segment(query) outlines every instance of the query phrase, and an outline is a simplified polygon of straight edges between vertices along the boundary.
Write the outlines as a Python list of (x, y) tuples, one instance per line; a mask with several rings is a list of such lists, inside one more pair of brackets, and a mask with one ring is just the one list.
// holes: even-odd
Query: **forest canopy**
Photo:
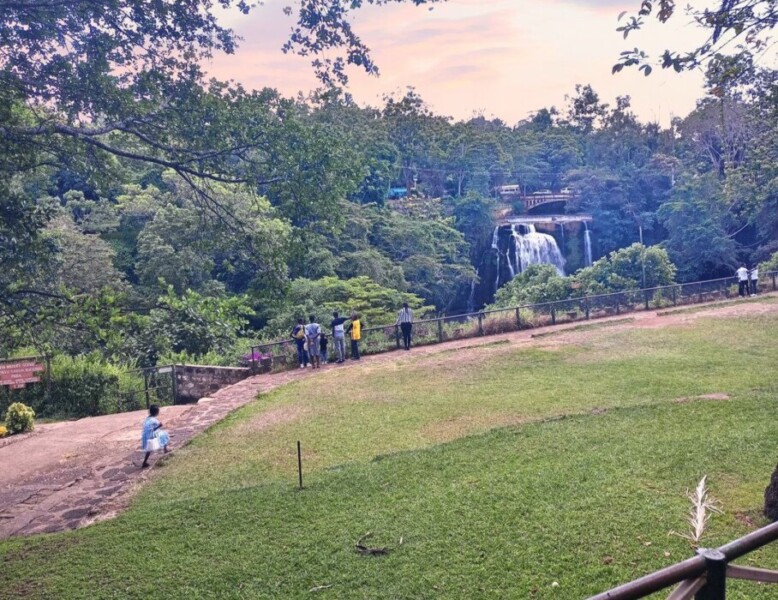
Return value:
[[(349, 64), (375, 73), (376, 67), (348, 18), (363, 3), (333, 0), (299, 3), (298, 21), (285, 50), (309, 56), (326, 87), (306, 97), (287, 98), (273, 89), (253, 90), (205, 78), (197, 61), (216, 52), (233, 52), (238, 39), (214, 17), (216, 7), (253, 10), (247, 3), (224, 0), (151, 3), (140, 0), (54, 1), (0, 0), (0, 304), (1, 352), (95, 353), (112, 361), (151, 366), (176, 354), (195, 361), (212, 355), (236, 356), (253, 342), (287, 336), (291, 320), (316, 312), (323, 323), (331, 311), (360, 311), (368, 325), (385, 325), (405, 300), (422, 315), (464, 312), (483, 261), (490, 253), (501, 186), (517, 186), (525, 193), (568, 190), (567, 213), (590, 215), (595, 264), (578, 272), (591, 291), (616, 282), (605, 257), (642, 241), (662, 265), (662, 281), (728, 276), (740, 262), (767, 264), (778, 248), (778, 162), (775, 71), (760, 66), (748, 52), (711, 56), (706, 65), (707, 91), (693, 112), (665, 128), (638, 120), (626, 95), (609, 106), (590, 85), (576, 85), (565, 106), (541, 108), (518, 124), (478, 115), (461, 121), (436, 113), (414, 88), (385, 98), (378, 106), (359, 106), (340, 88)], [(555, 274), (542, 269), (518, 276), (497, 298), (529, 299), (532, 276), (546, 277), (556, 287)], [(580, 255), (567, 260), (571, 271), (585, 266)]]

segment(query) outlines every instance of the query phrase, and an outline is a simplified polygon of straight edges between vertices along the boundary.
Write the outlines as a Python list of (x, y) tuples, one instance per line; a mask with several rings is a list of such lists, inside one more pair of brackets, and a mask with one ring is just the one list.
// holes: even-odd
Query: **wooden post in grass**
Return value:
[(479, 313), (478, 316), (478, 332), (480, 336), (484, 336), (483, 323), (483, 313)]
[(395, 324), (396, 347), (399, 351), (400, 347), (400, 329), (399, 325)]
[(521, 322), (520, 309), (517, 307), (515, 310), (516, 321), (517, 329), (521, 330)]
[(299, 489), (302, 490), (303, 488), (302, 461), (301, 458), (301, 442), (297, 440), (297, 447), (298, 469), (298, 473)]
[(439, 321), (438, 319), (438, 337), (439, 343), (443, 343), (443, 323), (441, 318)]

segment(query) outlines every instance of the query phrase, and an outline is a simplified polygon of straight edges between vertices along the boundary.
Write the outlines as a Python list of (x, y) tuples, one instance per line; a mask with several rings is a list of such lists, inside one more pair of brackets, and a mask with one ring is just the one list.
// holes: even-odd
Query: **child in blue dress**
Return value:
[(162, 429), (162, 423), (156, 418), (159, 414), (159, 406), (154, 404), (149, 407), (149, 416), (144, 420), (142, 431), (141, 446), (141, 450), (145, 452), (144, 462), (140, 467), (145, 468), (149, 466), (148, 461), (152, 452), (162, 449), (166, 453), (169, 451), (168, 446), (170, 440), (169, 435), (166, 431)]

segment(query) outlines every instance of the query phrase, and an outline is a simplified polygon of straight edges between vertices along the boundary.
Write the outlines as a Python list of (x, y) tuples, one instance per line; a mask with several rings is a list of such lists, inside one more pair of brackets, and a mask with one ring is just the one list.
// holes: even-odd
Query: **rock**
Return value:
[(767, 518), (774, 522), (778, 520), (778, 466), (777, 466), (771, 477), (771, 481), (765, 491), (765, 500), (764, 513)]

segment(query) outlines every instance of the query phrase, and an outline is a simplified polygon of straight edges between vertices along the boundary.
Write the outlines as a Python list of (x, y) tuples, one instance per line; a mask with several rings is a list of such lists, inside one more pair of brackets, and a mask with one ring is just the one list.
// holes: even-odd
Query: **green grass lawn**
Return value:
[[(686, 492), (705, 474), (725, 513), (714, 518), (704, 543), (712, 547), (744, 534), (759, 523), (763, 492), (776, 461), (778, 390), (777, 316), (765, 315), (726, 320), (708, 318), (677, 328), (581, 331), (576, 344), (522, 350), (506, 344), (421, 356), (403, 353), (397, 363), (344, 368), (280, 388), (241, 410), (165, 462), (160, 475), (118, 519), (76, 532), (0, 543), (0, 597), (107, 598), (581, 598), (692, 555), (688, 542), (670, 531), (685, 532)], [(775, 598), (778, 590), (747, 583), (732, 583), (729, 598)], [(354, 552), (354, 543), (369, 531), (368, 544), (393, 548), (387, 557), (365, 557)], [(306, 490), (296, 491), (295, 441), (303, 441)], [(757, 553), (746, 563), (778, 568), (777, 546)], [(692, 399), (703, 394), (727, 394), (730, 400)]]

